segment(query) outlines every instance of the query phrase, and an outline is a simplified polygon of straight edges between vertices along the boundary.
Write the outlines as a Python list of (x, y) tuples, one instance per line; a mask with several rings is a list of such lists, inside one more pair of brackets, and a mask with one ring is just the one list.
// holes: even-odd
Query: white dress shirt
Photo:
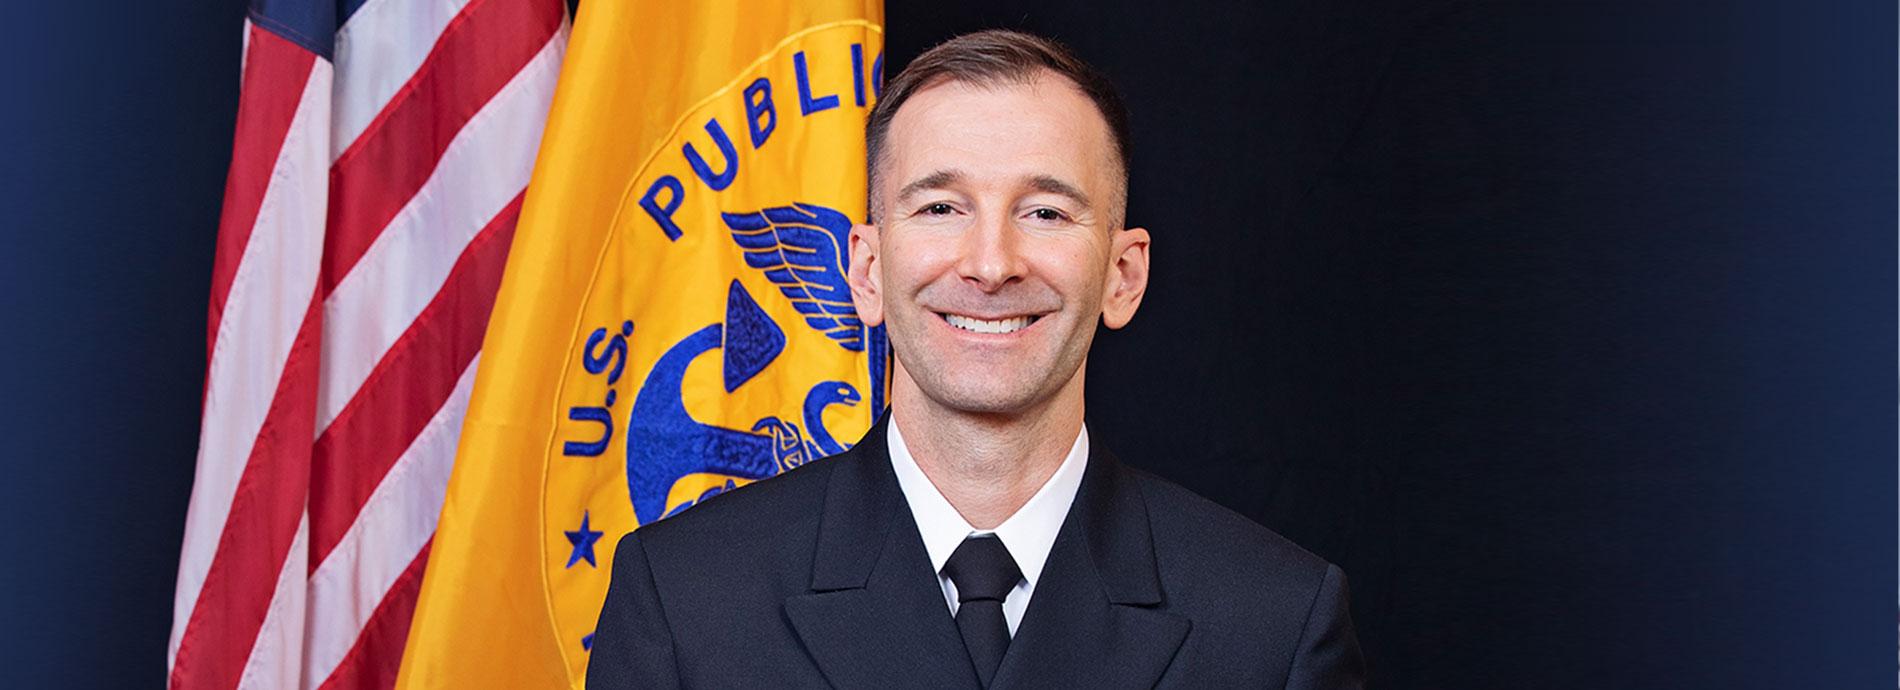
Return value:
[(1078, 492), (1088, 457), (1089, 442), (1085, 424), (1067, 456), (1055, 472), (1022, 507), (992, 530), (979, 530), (971, 526), (938, 490), (916, 463), (901, 434), (894, 415), (888, 428), (888, 445), (895, 474), (920, 532), (933, 569), (937, 573), (949, 610), (954, 617), (958, 607), (955, 585), (942, 571), (953, 552), (969, 535), (994, 533), (1004, 544), (1025, 578), (1007, 595), (1002, 607), (1011, 636), (1015, 634), (1058, 532)]

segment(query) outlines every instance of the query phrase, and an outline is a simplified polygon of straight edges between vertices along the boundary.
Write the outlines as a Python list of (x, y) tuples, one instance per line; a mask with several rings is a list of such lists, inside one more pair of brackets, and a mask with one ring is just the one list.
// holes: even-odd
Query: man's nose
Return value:
[(980, 216), (977, 221), (963, 237), (958, 266), (960, 277), (987, 292), (999, 290), (1010, 283), (1021, 280), (1025, 267), (1021, 251), (1023, 238), (1007, 214), (985, 213)]

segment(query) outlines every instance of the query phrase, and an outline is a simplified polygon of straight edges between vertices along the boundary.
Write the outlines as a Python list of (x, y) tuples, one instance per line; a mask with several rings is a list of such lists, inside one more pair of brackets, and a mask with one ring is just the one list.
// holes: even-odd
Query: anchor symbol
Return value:
[(802, 411), (804, 426), (811, 431), (811, 442), (797, 425), (770, 416), (762, 418), (747, 431), (702, 424), (686, 411), (681, 394), (685, 369), (701, 355), (712, 349), (722, 349), (722, 379), (728, 394), (759, 374), (784, 351), (786, 336), (736, 279), (729, 284), (725, 322), (707, 325), (668, 349), (648, 374), (639, 391), (630, 415), (626, 447), (628, 488), (638, 524), (646, 525), (734, 486), (732, 481), (668, 512), (665, 501), (673, 485), (688, 474), (711, 473), (748, 479), (762, 479), (816, 458), (844, 450), (823, 425), (822, 410), (832, 405), (855, 406), (862, 398), (853, 385), (840, 381), (823, 381), (808, 391)]

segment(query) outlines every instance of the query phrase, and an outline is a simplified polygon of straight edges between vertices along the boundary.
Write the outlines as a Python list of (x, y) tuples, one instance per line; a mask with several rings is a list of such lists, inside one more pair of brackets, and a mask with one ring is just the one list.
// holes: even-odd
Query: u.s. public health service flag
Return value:
[(618, 536), (728, 490), (839, 451), (864, 433), (883, 404), (886, 354), (881, 332), (859, 322), (845, 280), (848, 228), (866, 213), (864, 127), (882, 72), (882, 5), (874, 2), (685, 3), (588, 0), (580, 10), (481, 356), (458, 454), (397, 684), (402, 687), (579, 687)]

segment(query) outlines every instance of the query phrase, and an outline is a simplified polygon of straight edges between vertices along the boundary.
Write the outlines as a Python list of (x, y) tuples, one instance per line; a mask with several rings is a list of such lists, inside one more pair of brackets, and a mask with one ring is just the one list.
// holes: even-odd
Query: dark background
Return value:
[[(1154, 231), (1154, 286), (1133, 326), (1099, 339), (1090, 367), (1091, 431), (1122, 456), (1247, 514), (1344, 567), (1354, 586), (1354, 612), (1377, 685), (1390, 688), (1561, 687), (1894, 687), (1896, 667), (1896, 92), (1894, 3), (1354, 2), (1327, 0), (1176, 7), (1063, 2), (976, 4), (888, 0), (890, 70), (957, 31), (1007, 25), (1062, 38), (1116, 79), (1131, 102), (1135, 142), (1130, 220)], [(78, 13), (51, 2), (13, 8), (0, 36), (5, 229), (0, 235), (0, 492), (3, 687), (153, 687), (162, 683), (176, 561), (195, 454), (210, 263), (235, 112), (242, 4), (120, 2)]]

